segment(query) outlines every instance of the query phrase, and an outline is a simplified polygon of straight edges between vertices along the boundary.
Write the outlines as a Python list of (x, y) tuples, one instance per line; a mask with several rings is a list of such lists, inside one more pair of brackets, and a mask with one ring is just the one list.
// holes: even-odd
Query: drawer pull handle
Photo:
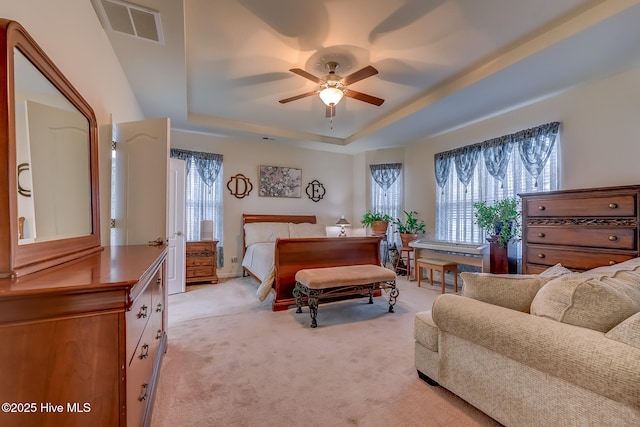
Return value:
[(538, 258), (545, 258), (545, 254), (541, 253), (539, 253), (537, 254)]
[(545, 237), (545, 233), (540, 232), (536, 235), (541, 238)]
[(546, 208), (545, 206), (541, 205), (536, 208), (540, 211), (544, 211)]
[(614, 242), (612, 241), (616, 241), (618, 240), (617, 236), (614, 236), (612, 235), (608, 237), (608, 240)]
[(142, 347), (142, 350), (140, 356), (139, 354), (139, 359), (145, 359), (149, 357), (148, 350), (149, 350), (149, 346), (148, 344), (144, 344)]
[(147, 311), (148, 307), (145, 305), (144, 305), (140, 308), (140, 312), (137, 314), (137, 318), (139, 319), (142, 318), (146, 318), (148, 314)]
[(614, 203), (611, 203), (607, 206), (611, 209), (615, 209), (618, 208), (618, 205)]
[(160, 329), (158, 329), (157, 332), (155, 339), (157, 340), (161, 338), (162, 336), (162, 330)]
[(614, 261), (609, 261), (609, 265), (614, 265), (617, 263)]
[(157, 307), (155, 311), (157, 312), (161, 312), (162, 310), (162, 305), (163, 304), (159, 303), (158, 302)]
[(143, 383), (142, 386), (142, 390), (143, 394), (138, 397), (138, 400), (141, 402), (146, 400), (148, 396), (147, 390), (148, 386), (148, 384), (147, 383)]

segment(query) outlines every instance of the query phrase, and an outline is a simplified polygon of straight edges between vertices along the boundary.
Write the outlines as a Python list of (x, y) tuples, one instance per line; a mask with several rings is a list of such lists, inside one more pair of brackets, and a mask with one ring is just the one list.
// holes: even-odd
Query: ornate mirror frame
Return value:
[[(0, 277), (17, 277), (82, 257), (101, 250), (99, 206), (97, 122), (93, 110), (22, 26), (15, 21), (0, 19), (0, 43), (2, 67), (0, 69), (0, 78), (4, 83), (0, 88)], [(14, 48), (18, 49), (87, 119), (89, 126), (89, 155), (88, 161), (91, 193), (91, 207), (91, 231), (89, 235), (19, 245), (18, 190), (18, 168), (16, 152), (16, 131), (14, 57)]]

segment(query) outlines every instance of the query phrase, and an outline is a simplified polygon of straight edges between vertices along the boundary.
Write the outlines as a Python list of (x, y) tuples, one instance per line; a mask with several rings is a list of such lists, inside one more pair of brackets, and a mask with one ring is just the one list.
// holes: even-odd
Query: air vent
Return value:
[(140, 6), (118, 0), (100, 0), (100, 4), (103, 12), (103, 24), (108, 29), (146, 40), (163, 43), (162, 29), (159, 12)]

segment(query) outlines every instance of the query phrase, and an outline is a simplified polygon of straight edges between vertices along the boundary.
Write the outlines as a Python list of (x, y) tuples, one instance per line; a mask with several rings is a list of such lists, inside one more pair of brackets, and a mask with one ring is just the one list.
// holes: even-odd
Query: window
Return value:
[[(370, 166), (372, 180), (371, 185), (371, 211), (378, 212), (389, 215), (392, 218), (400, 218), (402, 211), (402, 163), (391, 163), (389, 164), (374, 164)], [(391, 236), (397, 236), (394, 232), (392, 225), (392, 230), (388, 233), (389, 243), (393, 242)], [(398, 246), (400, 246), (400, 242), (398, 237)]]
[(200, 228), (203, 220), (213, 220), (214, 237), (218, 242), (218, 267), (222, 267), (224, 258), (223, 249), (223, 207), (222, 166), (223, 156), (218, 154), (199, 152), (177, 149), (171, 149), (171, 157), (186, 160), (185, 220), (186, 226), (185, 236), (187, 241), (200, 241)]
[[(556, 140), (559, 130), (559, 122), (554, 122), (513, 134), (435, 155), (436, 180), (438, 184), (436, 216), (436, 239), (441, 240), (474, 243), (484, 243), (485, 235), (475, 223), (473, 205), (477, 201), (491, 202), (509, 197), (517, 197), (518, 193), (558, 190), (558, 144)], [(516, 257), (520, 258), (520, 249), (518, 244)]]

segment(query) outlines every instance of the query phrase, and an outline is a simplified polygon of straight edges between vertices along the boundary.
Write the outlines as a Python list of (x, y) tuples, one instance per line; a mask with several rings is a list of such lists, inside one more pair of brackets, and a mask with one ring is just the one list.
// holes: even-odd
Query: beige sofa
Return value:
[(418, 313), (415, 318), (415, 363), (420, 377), (432, 385), (443, 386), (506, 426), (640, 426), (640, 257), (611, 267), (602, 267), (578, 274), (557, 266), (540, 275), (495, 275), (480, 273), (462, 273), (463, 285), (462, 296), (451, 294), (439, 295), (430, 311)]

